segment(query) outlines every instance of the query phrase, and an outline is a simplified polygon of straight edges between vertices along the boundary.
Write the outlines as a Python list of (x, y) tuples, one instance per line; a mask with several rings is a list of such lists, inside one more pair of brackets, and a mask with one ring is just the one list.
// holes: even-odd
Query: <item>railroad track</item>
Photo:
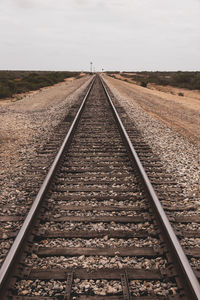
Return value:
[[(2, 266), (0, 277), (0, 299), (26, 300), (41, 299), (89, 299), (93, 300), (110, 299), (139, 299), (143, 300), (162, 299), (200, 299), (199, 283), (184, 253), (195, 256), (195, 251), (191, 249), (182, 249), (135, 151), (104, 85), (99, 77), (96, 77), (90, 86), (82, 104), (72, 124), (45, 180), (40, 189), (31, 209)], [(146, 146), (139, 143), (138, 150), (142, 149), (142, 157), (146, 152)], [(198, 278), (200, 273), (196, 272)]]

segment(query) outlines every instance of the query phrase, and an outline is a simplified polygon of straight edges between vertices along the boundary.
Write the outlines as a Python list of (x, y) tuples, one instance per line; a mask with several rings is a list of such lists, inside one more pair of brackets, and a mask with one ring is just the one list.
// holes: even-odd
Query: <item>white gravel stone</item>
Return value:
[(125, 224), (113, 222), (107, 223), (99, 222), (101, 223), (93, 223), (89, 222), (89, 223), (78, 222), (72, 223), (74, 222), (62, 222), (56, 223), (58, 222), (46, 222), (45, 223), (41, 225), (41, 229), (54, 231), (61, 230), (72, 231), (76, 230), (91, 231), (96, 231), (100, 232), (106, 230), (117, 230), (128, 231), (128, 232), (132, 231), (136, 231), (145, 230), (150, 233), (154, 231), (154, 226), (148, 222), (142, 223), (135, 223), (137, 224), (131, 223), (127, 223)]
[[(95, 210), (95, 209), (91, 211), (61, 211), (63, 210), (58, 211), (54, 211), (54, 215), (55, 219), (57, 217), (74, 216), (78, 216), (82, 217), (82, 216), (86, 217), (103, 216), (135, 216), (137, 215), (138, 217), (138, 211), (103, 211)], [(52, 212), (50, 211), (51, 212), (46, 212), (44, 216), (46, 217), (50, 217), (52, 216)], [(145, 216), (147, 215), (143, 213), (139, 215), (141, 216)]]
[(189, 246), (196, 247), (200, 248), (200, 238), (184, 238), (180, 240), (182, 246)]
[(35, 244), (40, 246), (47, 247), (102, 247), (100, 248), (109, 247), (115, 247), (113, 248), (122, 247), (152, 247), (156, 245), (159, 245), (159, 240), (155, 238), (149, 237), (145, 239), (134, 238), (124, 239), (122, 239), (110, 238), (106, 240), (104, 238), (86, 239), (75, 238), (71, 239), (64, 239), (60, 238), (54, 239), (49, 239), (43, 240), (39, 243)]
[(123, 257), (117, 256), (113, 257), (101, 256), (84, 256), (84, 255), (76, 257), (66, 257), (62, 256), (56, 257), (52, 257), (38, 258), (37, 255), (33, 255), (27, 258), (26, 261), (27, 265), (34, 269), (61, 268), (61, 269), (70, 268), (84, 268), (92, 270), (96, 269), (109, 268), (114, 268), (119, 269), (126, 268), (147, 269), (145, 270), (154, 269), (165, 269), (168, 262), (160, 257), (153, 259), (148, 259), (143, 257), (137, 258), (139, 257)]
[(19, 295), (26, 296), (57, 296), (61, 294), (64, 294), (66, 286), (66, 282), (64, 282), (52, 280), (45, 282), (47, 281), (35, 280), (21, 280), (16, 283), (16, 288), (18, 291)]
[(153, 295), (151, 294), (166, 296), (171, 295), (175, 295), (177, 290), (178, 290), (177, 286), (172, 282), (168, 282), (152, 281), (130, 280), (130, 290), (133, 296), (142, 296)]

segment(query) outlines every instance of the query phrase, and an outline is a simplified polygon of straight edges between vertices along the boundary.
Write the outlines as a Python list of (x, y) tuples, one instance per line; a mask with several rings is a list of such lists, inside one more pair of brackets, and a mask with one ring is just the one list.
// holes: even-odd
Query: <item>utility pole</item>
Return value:
[(94, 63), (90, 62), (90, 73), (92, 73), (92, 64)]

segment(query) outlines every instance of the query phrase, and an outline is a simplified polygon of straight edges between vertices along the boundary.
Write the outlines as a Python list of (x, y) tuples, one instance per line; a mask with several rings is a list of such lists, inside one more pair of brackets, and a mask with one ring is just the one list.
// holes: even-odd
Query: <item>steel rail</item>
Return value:
[(184, 289), (186, 294), (190, 300), (200, 300), (200, 285), (179, 242), (169, 221), (165, 212), (147, 175), (134, 148), (125, 128), (112, 101), (107, 89), (101, 76), (100, 78), (102, 84), (117, 123), (123, 139), (127, 145), (127, 149), (136, 164), (146, 189), (149, 195), (151, 200), (151, 204), (156, 214), (157, 220), (161, 225), (162, 231), (164, 234), (166, 244), (170, 247), (173, 258), (173, 262), (177, 268), (179, 277), (182, 279)]
[(58, 163), (59, 163), (66, 148), (69, 144), (73, 135), (75, 129), (79, 121), (85, 105), (87, 99), (93, 86), (96, 77), (93, 77), (92, 81), (89, 85), (89, 87), (80, 107), (66, 136), (52, 164), (34, 201), (29, 211), (19, 232), (15, 239), (13, 244), (8, 253), (0, 270), (0, 299), (2, 299), (1, 296), (5, 289), (6, 282), (13, 269), (16, 259), (22, 248), (23, 243), (29, 232), (34, 221), (36, 215), (41, 205), (43, 199), (46, 194), (48, 188), (57, 169)]

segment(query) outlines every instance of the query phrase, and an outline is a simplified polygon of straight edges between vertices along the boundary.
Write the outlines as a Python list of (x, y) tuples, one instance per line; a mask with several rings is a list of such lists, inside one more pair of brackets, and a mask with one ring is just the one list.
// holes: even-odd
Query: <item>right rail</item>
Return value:
[(159, 223), (165, 238), (165, 241), (171, 251), (171, 255), (173, 256), (173, 260), (179, 272), (179, 275), (183, 282), (188, 295), (192, 299), (200, 299), (200, 287), (199, 283), (180, 244), (175, 233), (161, 204), (147, 175), (134, 148), (124, 127), (109, 94), (105, 85), (101, 78), (101, 81), (116, 120), (123, 139), (125, 141), (127, 149), (129, 154), (136, 164), (146, 189), (150, 197), (151, 201), (151, 205), (156, 215), (157, 222)]

